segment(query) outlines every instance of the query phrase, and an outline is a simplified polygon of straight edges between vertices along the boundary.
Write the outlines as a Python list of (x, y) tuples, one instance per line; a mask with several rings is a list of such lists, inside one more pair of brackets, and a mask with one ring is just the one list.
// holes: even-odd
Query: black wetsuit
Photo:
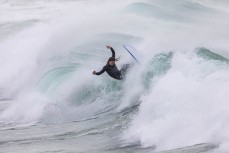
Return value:
[[(115, 79), (120, 80), (122, 80), (124, 75), (124, 70), (123, 68), (120, 70), (119, 71), (116, 65), (116, 64), (112, 66), (108, 64), (108, 61), (107, 63), (100, 72), (97, 72), (96, 75), (100, 75), (104, 73), (105, 71), (109, 74), (108, 75)], [(113, 48), (110, 48), (112, 53), (112, 57), (115, 58), (115, 52)], [(126, 68), (125, 69), (126, 71)]]

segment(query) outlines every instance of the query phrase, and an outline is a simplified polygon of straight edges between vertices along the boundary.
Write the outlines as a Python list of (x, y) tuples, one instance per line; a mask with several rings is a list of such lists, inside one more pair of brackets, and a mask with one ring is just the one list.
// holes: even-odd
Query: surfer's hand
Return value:
[(95, 69), (92, 73), (95, 75), (96, 73)]
[(105, 46), (109, 49), (113, 48), (110, 46), (109, 46)]

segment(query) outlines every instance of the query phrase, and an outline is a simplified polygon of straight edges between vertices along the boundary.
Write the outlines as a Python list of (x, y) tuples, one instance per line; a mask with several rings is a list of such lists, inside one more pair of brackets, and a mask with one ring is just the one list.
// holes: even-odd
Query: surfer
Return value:
[(106, 46), (107, 48), (111, 50), (112, 54), (112, 57), (109, 58), (106, 65), (103, 68), (100, 72), (96, 72), (94, 69), (93, 74), (96, 75), (100, 75), (104, 73), (106, 71), (110, 77), (111, 77), (118, 80), (123, 80), (125, 76), (126, 72), (129, 67), (129, 64), (125, 64), (119, 71), (115, 63), (115, 61), (116, 61), (120, 60), (115, 58), (115, 53), (114, 49), (110, 46)]

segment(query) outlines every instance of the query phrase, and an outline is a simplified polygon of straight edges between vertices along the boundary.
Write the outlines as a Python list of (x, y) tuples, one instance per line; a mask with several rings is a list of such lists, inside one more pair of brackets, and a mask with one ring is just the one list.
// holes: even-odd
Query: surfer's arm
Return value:
[(115, 58), (115, 53), (114, 49), (110, 46), (107, 46), (107, 48), (111, 50), (112, 54), (113, 55), (111, 56)]
[(96, 72), (95, 75), (99, 75), (103, 74), (106, 70), (104, 66), (103, 68), (100, 72)]

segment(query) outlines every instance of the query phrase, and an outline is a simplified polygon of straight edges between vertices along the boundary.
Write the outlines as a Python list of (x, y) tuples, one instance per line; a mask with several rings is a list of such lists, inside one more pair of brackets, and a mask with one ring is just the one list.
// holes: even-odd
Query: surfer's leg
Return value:
[(121, 74), (121, 77), (122, 79), (125, 78), (126, 74), (127, 74), (127, 70), (133, 66), (133, 64), (124, 64), (120, 70)]

